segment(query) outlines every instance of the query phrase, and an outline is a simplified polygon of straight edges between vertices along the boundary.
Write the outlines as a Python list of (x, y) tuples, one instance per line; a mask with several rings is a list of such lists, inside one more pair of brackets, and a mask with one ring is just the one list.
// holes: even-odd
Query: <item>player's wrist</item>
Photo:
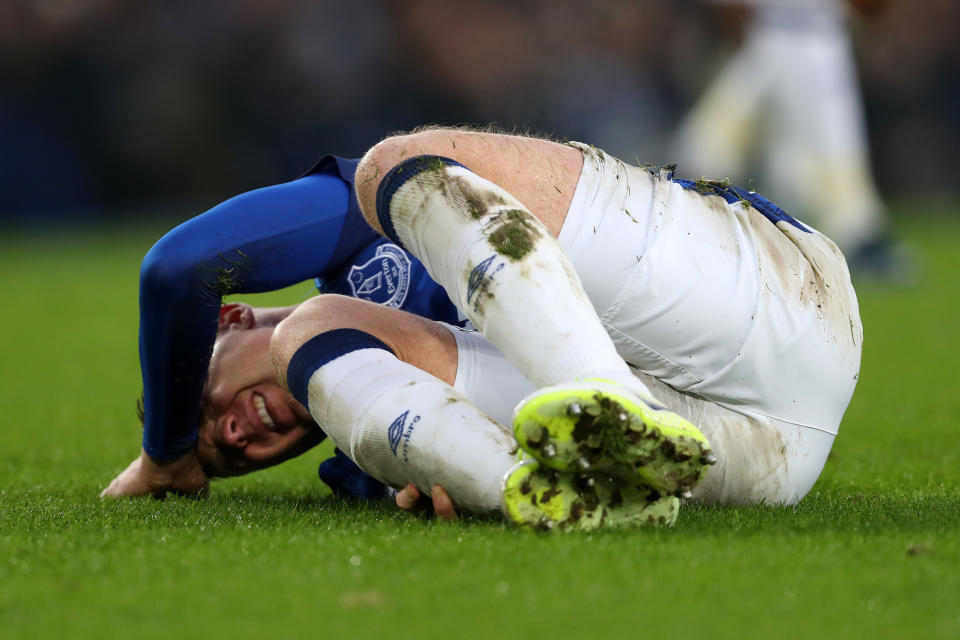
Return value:
[(170, 481), (184, 473), (203, 472), (196, 450), (192, 449), (175, 458), (161, 459), (155, 458), (142, 449), (141, 454), (141, 463), (145, 472), (160, 479)]
[(185, 494), (207, 494), (209, 482), (195, 450), (188, 451), (176, 458), (160, 460), (155, 459), (142, 449), (141, 454), (141, 470), (143, 479), (149, 487), (150, 494), (161, 496), (169, 491)]
[(199, 459), (195, 447), (174, 457), (168, 457), (160, 458), (149, 454), (143, 447), (141, 450), (141, 457), (144, 462), (149, 464), (151, 468), (162, 469), (172, 469), (178, 466), (195, 461), (199, 463)]

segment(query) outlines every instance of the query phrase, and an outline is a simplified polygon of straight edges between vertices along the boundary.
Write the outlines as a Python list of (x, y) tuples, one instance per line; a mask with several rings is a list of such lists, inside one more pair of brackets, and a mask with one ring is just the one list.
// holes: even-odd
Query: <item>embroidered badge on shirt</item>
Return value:
[(353, 296), (394, 308), (400, 308), (406, 300), (410, 284), (411, 262), (406, 253), (395, 244), (385, 243), (377, 248), (375, 256), (363, 264), (351, 267), (348, 277)]

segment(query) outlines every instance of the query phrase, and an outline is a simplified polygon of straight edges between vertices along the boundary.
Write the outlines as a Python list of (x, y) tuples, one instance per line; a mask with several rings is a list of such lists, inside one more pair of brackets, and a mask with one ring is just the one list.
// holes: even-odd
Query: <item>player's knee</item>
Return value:
[(303, 303), (292, 313), (277, 325), (270, 340), (270, 354), (275, 370), (279, 373), (285, 372), (290, 360), (299, 347), (316, 335), (343, 328), (363, 329), (364, 324), (363, 302), (352, 298), (331, 294), (325, 294), (311, 299)]
[(409, 144), (403, 140), (407, 136), (392, 136), (381, 141), (368, 150), (361, 160), (357, 168), (355, 182), (356, 191), (361, 210), (368, 224), (382, 233), (382, 229), (376, 212), (376, 196), (381, 180), (392, 168), (402, 160), (402, 154), (404, 149), (408, 148)]
[(357, 168), (355, 186), (360, 207), (367, 222), (374, 228), (382, 232), (376, 208), (376, 196), (381, 181), (392, 169), (405, 160), (423, 155), (438, 155), (451, 158), (457, 151), (455, 145), (451, 144), (443, 129), (425, 129), (410, 133), (388, 137), (376, 144), (363, 156)]

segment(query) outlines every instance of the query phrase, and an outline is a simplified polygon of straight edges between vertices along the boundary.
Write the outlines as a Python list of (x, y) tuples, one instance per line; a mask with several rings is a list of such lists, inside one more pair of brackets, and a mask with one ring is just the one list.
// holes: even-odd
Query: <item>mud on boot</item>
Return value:
[(527, 460), (512, 468), (505, 478), (503, 493), (503, 509), (508, 518), (522, 527), (540, 530), (592, 530), (597, 528), (648, 525), (672, 525), (676, 520), (680, 502), (675, 496), (664, 496), (652, 488), (606, 474), (589, 473), (585, 474), (559, 472), (532, 460)]
[(663, 494), (690, 497), (690, 491), (705, 475), (707, 467), (715, 463), (716, 459), (706, 438), (694, 425), (650, 400), (645, 399), (614, 383), (594, 379), (542, 388), (523, 400), (514, 411), (513, 432), (520, 446), (544, 465), (563, 472), (600, 472), (646, 483)]

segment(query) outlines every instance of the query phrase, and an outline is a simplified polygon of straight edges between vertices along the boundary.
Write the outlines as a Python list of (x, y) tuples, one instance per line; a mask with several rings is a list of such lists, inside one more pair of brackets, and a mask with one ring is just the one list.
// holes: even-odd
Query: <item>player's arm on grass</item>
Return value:
[(207, 484), (195, 452), (203, 388), (211, 351), (217, 333), (219, 308), (224, 294), (271, 291), (338, 269), (358, 246), (375, 236), (359, 215), (350, 184), (331, 167), (327, 172), (316, 173), (296, 181), (240, 195), (175, 228), (154, 245), (143, 261), (140, 279), (140, 353), (144, 390), (144, 429), (141, 455), (108, 486), (101, 495), (162, 495), (171, 490), (187, 493), (205, 492)]

